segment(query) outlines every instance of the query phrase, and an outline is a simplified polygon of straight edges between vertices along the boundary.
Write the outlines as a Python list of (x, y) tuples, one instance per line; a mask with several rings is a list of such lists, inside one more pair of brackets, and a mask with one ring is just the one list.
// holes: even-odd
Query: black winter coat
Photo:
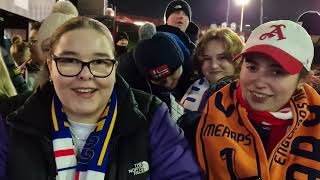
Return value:
[[(54, 91), (51, 84), (47, 84), (42, 90), (37, 92), (26, 102), (24, 106), (14, 113), (8, 116), (8, 122), (10, 126), (10, 133), (8, 173), (10, 180), (52, 180), (56, 178), (56, 169), (55, 160), (53, 156), (53, 149), (50, 134), (52, 127), (52, 123), (47, 121), (51, 119), (50, 108), (44, 107), (50, 107)], [(126, 162), (134, 162), (149, 161), (150, 157), (148, 146), (149, 148), (148, 120), (148, 112), (152, 113), (161, 102), (153, 96), (148, 95), (140, 91), (129, 89), (127, 84), (121, 78), (117, 77), (116, 89), (123, 92), (118, 93), (118, 118), (111, 140), (111, 150), (109, 160), (109, 165), (105, 179), (112, 180), (133, 179), (131, 180), (145, 179), (150, 175), (146, 173), (135, 176), (127, 171), (133, 165)]]

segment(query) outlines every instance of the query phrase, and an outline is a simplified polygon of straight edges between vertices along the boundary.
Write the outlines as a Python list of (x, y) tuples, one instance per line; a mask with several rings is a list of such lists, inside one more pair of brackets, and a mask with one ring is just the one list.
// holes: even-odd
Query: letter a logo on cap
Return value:
[(282, 28), (286, 28), (286, 26), (282, 24), (278, 24), (280, 25), (274, 25), (270, 26), (270, 28), (274, 28), (271, 32), (265, 33), (261, 35), (259, 39), (262, 40), (266, 39), (267, 38), (274, 38), (272, 37), (276, 36), (278, 37), (277, 41), (278, 40), (286, 39), (286, 37), (284, 37), (282, 30)]

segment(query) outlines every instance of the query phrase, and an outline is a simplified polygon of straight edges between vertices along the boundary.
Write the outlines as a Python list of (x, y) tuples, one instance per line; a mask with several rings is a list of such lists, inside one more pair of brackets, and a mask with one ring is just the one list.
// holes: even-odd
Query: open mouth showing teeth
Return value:
[(96, 91), (96, 89), (88, 88), (90, 89), (75, 89), (73, 90), (79, 93), (92, 93)]
[(256, 92), (252, 92), (253, 95), (259, 98), (264, 98), (269, 97), (269, 95), (257, 93)]

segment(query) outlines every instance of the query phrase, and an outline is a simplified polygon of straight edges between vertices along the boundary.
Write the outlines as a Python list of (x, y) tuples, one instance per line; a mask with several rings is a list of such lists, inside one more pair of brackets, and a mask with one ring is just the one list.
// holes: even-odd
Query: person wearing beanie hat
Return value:
[(307, 179), (319, 177), (320, 171), (320, 165), (318, 159), (318, 152), (313, 151), (320, 139), (319, 126), (320, 109), (319, 111), (320, 96), (313, 88), (305, 83), (308, 77), (313, 57), (313, 46), (312, 41), (306, 30), (296, 22), (285, 20), (278, 20), (265, 23), (253, 30), (240, 55), (236, 56), (233, 60), (242, 60), (239, 80), (228, 85), (215, 93), (210, 97), (197, 127), (196, 136), (196, 147), (199, 163), (208, 180), (241, 179)]
[(303, 28), (305, 28), (309, 35), (310, 35), (313, 42), (314, 48), (314, 57), (313, 61), (312, 68), (315, 72), (316, 75), (320, 75), (320, 13), (316, 11), (308, 11), (303, 13), (298, 17), (297, 22), (302, 25)]
[(51, 13), (43, 20), (38, 32), (38, 40), (37, 45), (41, 55), (40, 59), (43, 61), (47, 60), (46, 59), (45, 52), (41, 51), (46, 49), (46, 45), (48, 42), (49, 37), (51, 36), (56, 29), (67, 21), (74, 17), (78, 16), (78, 12), (75, 6), (69, 1), (58, 1), (53, 7)]
[(127, 33), (125, 32), (118, 32), (115, 37), (114, 39), (116, 54), (117, 52), (117, 57), (121, 56), (123, 54), (127, 53), (127, 48), (129, 40), (129, 37)]
[(75, 6), (69, 1), (58, 1), (53, 7), (51, 12), (42, 22), (37, 35), (38, 40), (37, 41), (34, 45), (39, 58), (39, 62), (37, 62), (40, 66), (39, 78), (37, 83), (40, 85), (44, 84), (48, 79), (48, 73), (46, 69), (47, 68), (43, 68), (49, 52), (47, 46), (49, 42), (49, 40), (51, 36), (54, 32), (57, 29), (63, 24), (69, 20), (73, 18), (78, 16), (78, 12)]
[(181, 31), (185, 32), (191, 20), (192, 12), (190, 6), (186, 1), (182, 0), (173, 0), (175, 1), (171, 1), (167, 6), (165, 12), (165, 20), (166, 24), (176, 27), (178, 27)]
[(199, 43), (198, 42), (198, 41), (200, 34), (200, 30), (198, 26), (198, 25), (193, 22), (190, 22), (185, 32), (189, 37), (191, 41), (195, 44)]
[(182, 67), (184, 62), (184, 51), (187, 50), (185, 46), (181, 46), (177, 41), (180, 41), (179, 38), (175, 38), (173, 34), (168, 33), (158, 32), (150, 39), (143, 40), (139, 42), (133, 51), (133, 59), (129, 61), (120, 61), (117, 70), (121, 75), (128, 83), (131, 87), (156, 95), (170, 106), (169, 96), (171, 93), (174, 97), (177, 93), (178, 89), (176, 87), (179, 81), (181, 75), (183, 71)]
[[(156, 33), (151, 39), (143, 41), (137, 45), (134, 55), (136, 64), (140, 72), (143, 74), (155, 84), (160, 84), (169, 89), (173, 89), (177, 84), (178, 80), (182, 73), (182, 66), (184, 61), (184, 57), (182, 49), (180, 48), (175, 39), (166, 33)], [(177, 71), (177, 77), (172, 79), (168, 78)]]
[(320, 13), (316, 11), (308, 11), (303, 13), (298, 17), (297, 22), (302, 25), (303, 28), (305, 28), (309, 35), (316, 35), (319, 37), (316, 39), (314, 39), (312, 37), (313, 43), (317, 43), (315, 42), (319, 41), (320, 35), (320, 23), (319, 25), (320, 19)]

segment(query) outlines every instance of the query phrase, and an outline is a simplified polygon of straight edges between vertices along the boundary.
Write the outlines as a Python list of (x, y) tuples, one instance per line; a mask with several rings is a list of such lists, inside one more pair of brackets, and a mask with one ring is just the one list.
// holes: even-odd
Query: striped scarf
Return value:
[(62, 105), (58, 97), (55, 95), (53, 99), (51, 110), (53, 124), (54, 130), (52, 134), (53, 140), (53, 146), (54, 154), (57, 170), (57, 180), (90, 180), (88, 179), (100, 180), (104, 179), (108, 161), (108, 156), (110, 152), (109, 142), (114, 126), (117, 114), (117, 99), (115, 89), (112, 93), (109, 103), (109, 108), (106, 108), (99, 120), (95, 129), (89, 136), (80, 154), (78, 161), (77, 161), (75, 148), (70, 129), (70, 125), (67, 118), (66, 114), (63, 112)]

